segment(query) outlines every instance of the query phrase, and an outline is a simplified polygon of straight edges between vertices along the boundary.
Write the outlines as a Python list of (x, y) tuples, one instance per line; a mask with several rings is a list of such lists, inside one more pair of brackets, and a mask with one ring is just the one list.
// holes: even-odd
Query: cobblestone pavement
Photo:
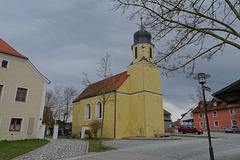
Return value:
[(51, 141), (47, 144), (37, 149), (25, 154), (15, 158), (12, 160), (51, 160), (64, 158), (69, 157), (78, 156), (82, 155), (87, 154), (88, 150), (88, 141), (79, 140), (61, 139), (54, 140), (52, 139), (47, 139)]

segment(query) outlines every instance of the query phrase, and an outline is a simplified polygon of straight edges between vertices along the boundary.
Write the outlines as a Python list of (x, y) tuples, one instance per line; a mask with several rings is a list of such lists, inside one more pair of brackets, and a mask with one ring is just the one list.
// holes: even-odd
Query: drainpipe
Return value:
[(116, 89), (115, 91), (115, 100), (114, 113), (114, 139), (116, 139)]

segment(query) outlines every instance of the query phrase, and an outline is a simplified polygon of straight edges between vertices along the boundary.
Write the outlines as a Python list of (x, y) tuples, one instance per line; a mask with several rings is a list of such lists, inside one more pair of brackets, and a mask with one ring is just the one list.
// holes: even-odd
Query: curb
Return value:
[(150, 138), (144, 137), (125, 137), (121, 139), (128, 140), (179, 140), (182, 138), (178, 137), (148, 137)]

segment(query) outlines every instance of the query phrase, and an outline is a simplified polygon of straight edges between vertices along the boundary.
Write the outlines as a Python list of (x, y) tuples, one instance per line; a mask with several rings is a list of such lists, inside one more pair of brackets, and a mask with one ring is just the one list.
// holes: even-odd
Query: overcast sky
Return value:
[[(20, 53), (28, 57), (31, 61), (39, 70), (44, 75), (53, 83), (49, 85), (50, 89), (55, 83), (65, 84), (64, 83), (72, 84), (78, 88), (83, 89), (82, 82), (82, 73), (85, 72), (89, 74), (89, 78), (93, 81), (98, 80), (96, 74), (99, 59), (104, 56), (106, 52), (111, 53), (112, 65), (112, 73), (115, 74), (125, 71), (132, 60), (131, 51), (131, 46), (133, 43), (133, 35), (138, 29), (139, 19), (129, 20), (126, 14), (122, 16), (120, 11), (116, 12), (112, 11), (113, 4), (107, 0), (43, 0), (39, 1), (27, 0), (9, 0), (0, 2), (0, 37)], [(200, 59), (198, 60), (195, 72), (202, 72), (210, 74), (211, 78), (207, 79), (206, 86), (211, 87), (213, 93), (234, 82), (239, 79), (239, 65), (240, 55), (238, 50), (231, 48), (226, 48), (223, 55), (219, 54), (210, 62)], [(164, 108), (172, 113), (172, 119), (175, 120), (183, 113), (196, 106), (188, 97), (189, 94), (194, 94), (199, 85), (197, 81), (192, 79), (187, 79), (185, 74), (177, 74), (173, 77), (168, 77), (161, 76), (162, 91), (164, 102)], [(161, 43), (154, 42), (156, 49), (160, 50)]]

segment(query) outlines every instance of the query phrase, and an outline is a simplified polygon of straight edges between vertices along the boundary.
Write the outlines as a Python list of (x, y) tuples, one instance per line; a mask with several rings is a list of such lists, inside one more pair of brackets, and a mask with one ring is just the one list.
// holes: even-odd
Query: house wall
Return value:
[[(240, 108), (234, 108), (235, 112), (235, 115), (230, 115), (230, 114), (229, 107), (228, 109), (216, 110), (218, 116), (214, 117), (212, 111), (208, 111), (209, 125), (211, 130), (225, 130), (223, 129), (227, 126), (232, 126), (231, 120), (237, 120), (237, 124), (239, 128), (240, 126)], [(205, 127), (200, 127), (200, 122), (204, 122), (205, 124), (205, 115), (203, 111), (203, 118), (199, 118), (199, 117), (198, 113), (194, 113), (194, 122), (195, 126), (202, 129), (206, 129), (206, 124)], [(214, 121), (218, 121), (219, 125), (219, 127), (215, 127), (214, 125)], [(232, 107), (231, 109), (233, 109)]]
[[(89, 123), (96, 119), (96, 105), (98, 101), (101, 101), (101, 98), (97, 96), (96, 97), (90, 98), (85, 99), (80, 101), (81, 102), (75, 103), (73, 105), (73, 114), (72, 129), (72, 133), (78, 135), (80, 135), (82, 125), (83, 126), (89, 126)], [(104, 116), (103, 135), (104, 138), (114, 138), (114, 109), (115, 97), (113, 92), (110, 96), (110, 100), (106, 103)], [(90, 120), (86, 120), (85, 117), (85, 108), (88, 103), (91, 105), (91, 118)], [(100, 129), (98, 134), (100, 135)], [(102, 119), (98, 119), (101, 121), (102, 121)]]
[[(27, 60), (20, 58), (15, 57), (0, 53), (0, 63), (3, 59), (8, 61), (8, 67), (4, 68), (0, 67), (0, 84), (4, 85), (4, 88), (0, 102), (0, 116), (2, 117), (2, 121), (0, 125), (0, 140), (4, 140), (4, 139), (8, 140), (29, 139), (36, 138), (40, 120), (42, 117), (44, 98), (45, 92), (44, 94), (46, 84), (31, 68)], [(17, 87), (28, 88), (26, 102), (19, 102), (15, 101), (16, 91), (17, 91)], [(23, 118), (21, 129), (20, 131), (10, 132), (9, 129), (11, 118)], [(29, 127), (34, 131), (30, 134), (27, 134), (28, 127), (30, 118), (34, 118), (33, 127)]]

